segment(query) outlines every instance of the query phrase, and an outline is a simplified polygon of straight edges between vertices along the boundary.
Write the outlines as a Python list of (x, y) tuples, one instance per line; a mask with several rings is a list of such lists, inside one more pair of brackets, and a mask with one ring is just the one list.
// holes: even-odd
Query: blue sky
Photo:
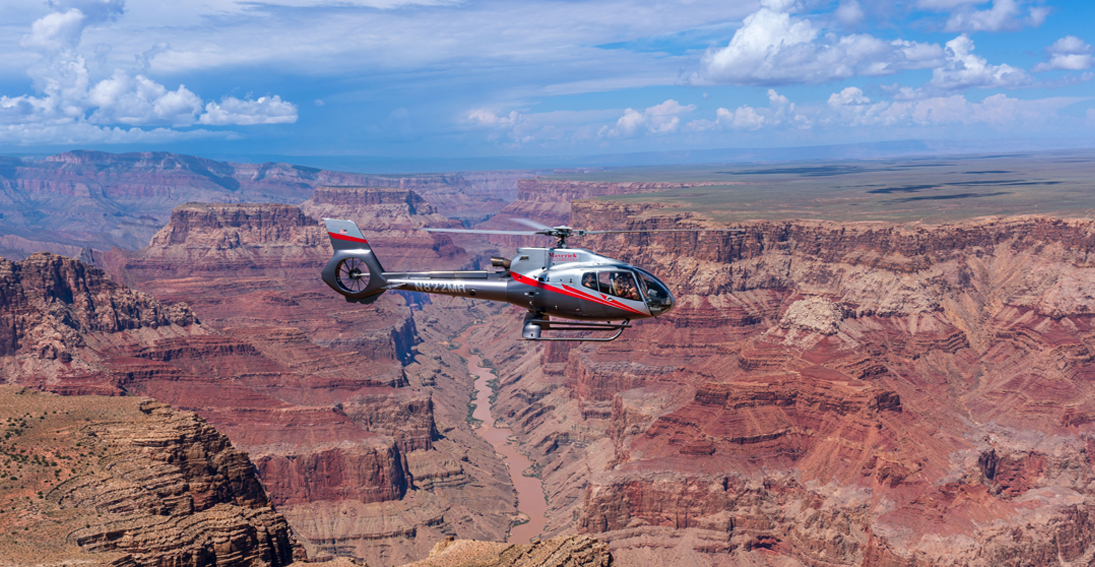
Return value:
[(797, 0), (655, 2), (385, 0), (251, 2), (232, 0), (4, 0), (0, 8), (0, 148), (7, 153), (46, 153), (75, 148), (179, 151), (201, 155), (315, 155), (444, 158), (563, 156), (714, 148), (787, 147), (912, 139), (958, 141), (1031, 139), (1035, 143), (1090, 145), (1095, 138), (1095, 51), (1095, 9), (1090, 2), (1050, 0)]

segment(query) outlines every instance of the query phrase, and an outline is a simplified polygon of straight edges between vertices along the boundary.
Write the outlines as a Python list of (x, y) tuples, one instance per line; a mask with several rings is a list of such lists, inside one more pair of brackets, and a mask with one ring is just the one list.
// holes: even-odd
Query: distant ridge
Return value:
[(457, 174), (378, 175), (341, 172), (282, 162), (238, 163), (167, 152), (134, 152), (118, 154), (98, 151), (76, 150), (43, 157), (0, 157), (0, 256), (18, 260), (41, 250), (77, 257), (85, 247), (105, 251), (116, 246), (133, 250), (147, 245), (152, 235), (166, 224), (173, 207), (186, 202), (231, 203), (275, 203), (299, 204), (310, 198), (317, 186), (403, 187), (431, 199), (447, 216), (479, 218), (485, 213), (470, 205), (468, 196), (482, 189), (502, 207), (502, 197), (516, 192), (516, 178), (533, 174), (474, 174), (473, 182)]
[(991, 152), (1033, 152), (1095, 148), (1095, 139), (1010, 139), (1006, 140), (967, 140), (963, 141), (917, 140), (903, 140), (789, 147), (701, 149), (584, 155), (534, 156), (431, 157), (408, 157), (248, 154), (218, 156), (228, 161), (255, 162), (269, 161), (299, 163), (324, 169), (379, 174), (415, 174), (435, 172), (461, 172), (593, 167), (620, 167), (821, 160), (866, 159), (972, 154)]

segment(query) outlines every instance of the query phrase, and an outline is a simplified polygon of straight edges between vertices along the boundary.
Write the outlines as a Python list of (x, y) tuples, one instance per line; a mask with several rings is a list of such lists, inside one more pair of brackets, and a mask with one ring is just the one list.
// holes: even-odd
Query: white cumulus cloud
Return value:
[(864, 19), (865, 14), (860, 3), (856, 0), (841, 0), (834, 14), (838, 21), (847, 26), (854, 26)]
[(271, 97), (261, 97), (255, 100), (243, 100), (233, 97), (225, 97), (220, 103), (210, 102), (205, 107), (206, 112), (199, 119), (200, 124), (215, 125), (249, 125), (295, 123), (298, 117), (296, 105), (282, 100), (279, 96), (275, 95)]
[(466, 117), (468, 121), (480, 126), (493, 127), (511, 127), (518, 122), (519, 114), (517, 111), (512, 111), (507, 115), (500, 116), (489, 110), (480, 108), (469, 111)]
[(33, 23), (31, 33), (23, 37), (20, 43), (24, 48), (48, 52), (53, 52), (76, 48), (87, 22), (87, 18), (80, 10), (71, 9), (64, 12), (53, 12), (41, 18)]
[(1049, 14), (1049, 9), (1042, 6), (1034, 6), (1024, 10), (1020, 0), (993, 0), (991, 8), (984, 10), (972, 9), (968, 3), (950, 16), (945, 26), (945, 31), (952, 32), (979, 31), (1014, 31), (1028, 26), (1039, 27)]
[(1075, 36), (1064, 36), (1046, 49), (1051, 59), (1047, 62), (1040, 63), (1032, 69), (1035, 73), (1057, 69), (1070, 70), (1083, 70), (1091, 68), (1095, 63), (1092, 46)]
[(804, 116), (796, 113), (794, 104), (786, 97), (777, 93), (774, 89), (769, 89), (767, 93), (769, 104), (768, 108), (743, 105), (733, 110), (719, 107), (716, 112), (716, 121), (704, 119), (695, 120), (687, 124), (688, 129), (698, 131), (718, 129), (755, 131), (768, 127), (776, 127), (784, 125), (791, 125), (798, 128), (808, 128), (811, 124), (810, 120)]
[[(486, 108), (478, 108), (464, 112), (457, 121), (474, 129), (485, 130), (488, 134), (487, 139), (514, 148), (532, 145), (543, 147), (560, 147), (579, 141), (599, 140), (598, 129), (604, 130), (604, 122), (618, 117), (618, 110), (585, 110), (581, 111), (561, 110), (538, 113), (531, 113), (514, 110), (504, 113)], [(669, 107), (663, 107), (664, 112)]]
[(955, 90), (971, 88), (1012, 88), (1030, 85), (1033, 81), (1029, 75), (1022, 69), (1005, 64), (995, 65), (988, 64), (986, 59), (973, 54), (974, 42), (964, 34), (946, 43), (946, 63), (941, 67), (933, 69), (933, 76), (927, 87), (940, 90)]
[(1003, 94), (992, 95), (979, 102), (971, 102), (962, 95), (936, 96), (915, 100), (890, 102), (886, 101), (873, 102), (857, 87), (849, 87), (829, 96), (828, 105), (832, 115), (825, 118), (825, 123), (846, 126), (917, 126), (985, 124), (1003, 129), (1024, 125), (1043, 124), (1056, 118), (1059, 110), (1081, 99), (1062, 97), (1034, 100), (1026, 100), (1011, 98)]
[(87, 101), (90, 107), (96, 108), (87, 121), (99, 124), (115, 124), (138, 125), (161, 124), (177, 126), (188, 126), (193, 124), (196, 116), (201, 110), (201, 98), (181, 85), (175, 91), (170, 91), (164, 86), (141, 75), (132, 78), (122, 70), (116, 70), (111, 78), (101, 81), (89, 90)]
[[(771, 84), (816, 83), (865, 75), (872, 76), (891, 74), (903, 70), (935, 67), (941, 63), (944, 53), (939, 45), (901, 40), (886, 41), (864, 34), (842, 36), (824, 34), (807, 19), (796, 17), (789, 12), (764, 7), (747, 16), (726, 47), (707, 51), (702, 60), (702, 71), (691, 76), (692, 84)], [(837, 17), (851, 22), (863, 16), (857, 3), (845, 2), (838, 10)]]
[(680, 123), (680, 115), (695, 111), (695, 105), (682, 105), (670, 98), (662, 103), (648, 108), (641, 112), (628, 108), (612, 128), (606, 126), (602, 127), (599, 133), (602, 137), (632, 137), (643, 133), (660, 134), (669, 134), (677, 131)]
[[(246, 125), (296, 122), (297, 107), (275, 96), (248, 101), (230, 97), (203, 105), (201, 97), (181, 85), (172, 90), (142, 73), (133, 74), (123, 69), (115, 69), (110, 77), (92, 84), (86, 60), (79, 50), (82, 36), (89, 27), (108, 25), (124, 13), (124, 0), (51, 0), (48, 4), (55, 10), (32, 23), (30, 33), (21, 37), (20, 46), (38, 54), (39, 60), (27, 69), (36, 93), (13, 96), (0, 96), (0, 139), (19, 144), (147, 142), (209, 136), (232, 137), (232, 133), (222, 134), (201, 130), (192, 133), (176, 131), (171, 128), (189, 127), (199, 123), (210, 125)], [(96, 54), (110, 46), (96, 45)], [(137, 126), (154, 126), (151, 131)]]
[(74, 9), (78, 10), (87, 17), (90, 23), (100, 23), (114, 20), (125, 12), (125, 0), (49, 0), (45, 3), (56, 12), (60, 12)]

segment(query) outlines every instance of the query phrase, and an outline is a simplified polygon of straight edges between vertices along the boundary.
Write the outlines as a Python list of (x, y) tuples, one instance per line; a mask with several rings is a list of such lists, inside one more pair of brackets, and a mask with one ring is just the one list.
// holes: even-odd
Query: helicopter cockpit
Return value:
[(671, 309), (673, 305), (673, 298), (668, 289), (652, 275), (638, 268), (630, 267), (615, 266), (609, 269), (585, 272), (582, 276), (581, 282), (584, 287), (606, 294), (632, 301), (645, 301), (653, 316), (657, 316)]
[(650, 310), (652, 315), (657, 316), (670, 310), (674, 304), (674, 299), (667, 287), (651, 274), (640, 268), (635, 267), (634, 269), (643, 285), (643, 290), (646, 297), (646, 302)]

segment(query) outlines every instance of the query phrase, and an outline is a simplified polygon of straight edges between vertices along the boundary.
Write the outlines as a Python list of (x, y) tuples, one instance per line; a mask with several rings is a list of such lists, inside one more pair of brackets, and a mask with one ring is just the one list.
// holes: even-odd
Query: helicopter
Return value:
[[(334, 250), (333, 256), (321, 273), (322, 280), (349, 302), (371, 304), (388, 290), (400, 290), (505, 302), (528, 309), (522, 326), (522, 339), (533, 341), (605, 342), (615, 340), (636, 320), (657, 317), (670, 311), (675, 305), (674, 297), (667, 286), (647, 270), (584, 249), (567, 247), (567, 238), (586, 235), (660, 232), (742, 232), (738, 229), (681, 229), (588, 231), (565, 226), (550, 227), (527, 219), (510, 219), (536, 229), (531, 231), (481, 230), (426, 228), (431, 232), (549, 236), (556, 239), (556, 246), (547, 248), (518, 248), (514, 258), (491, 257), (491, 263), (497, 270), (393, 272), (385, 271), (357, 225), (351, 220), (324, 218), (324, 222)], [(610, 336), (544, 336), (544, 331), (582, 331), (598, 333), (615, 333)]]

